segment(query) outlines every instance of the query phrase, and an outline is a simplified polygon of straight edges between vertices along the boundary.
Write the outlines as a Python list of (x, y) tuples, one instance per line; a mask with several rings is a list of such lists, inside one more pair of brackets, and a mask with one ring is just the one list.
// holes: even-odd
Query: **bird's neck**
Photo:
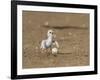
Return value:
[(54, 40), (53, 39), (52, 35), (51, 37), (50, 35), (47, 40), (50, 41)]

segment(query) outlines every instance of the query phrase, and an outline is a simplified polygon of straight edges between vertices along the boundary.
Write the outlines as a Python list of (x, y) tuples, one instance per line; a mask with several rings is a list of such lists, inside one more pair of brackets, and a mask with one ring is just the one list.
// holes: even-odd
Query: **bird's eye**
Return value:
[(50, 31), (50, 33), (51, 33), (51, 32)]

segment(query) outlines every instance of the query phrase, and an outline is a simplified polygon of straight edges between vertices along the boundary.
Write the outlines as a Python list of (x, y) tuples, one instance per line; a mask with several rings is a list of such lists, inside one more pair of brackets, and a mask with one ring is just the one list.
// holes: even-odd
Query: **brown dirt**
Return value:
[[(41, 12), (27, 11), (23, 11), (23, 56), (22, 58), (23, 68), (35, 68), (52, 67), (59, 67), (76, 66), (82, 66), (89, 65), (89, 14), (69, 13), (61, 13), (45, 12)], [(46, 38), (47, 37), (45, 37), (48, 30), (49, 29), (53, 29), (55, 33), (57, 36), (57, 38), (56, 38), (60, 46), (59, 52), (56, 57), (51, 54), (48, 56), (45, 54), (41, 54), (39, 49), (40, 43), (42, 40)], [(45, 22), (49, 21), (49, 26), (44, 25)]]

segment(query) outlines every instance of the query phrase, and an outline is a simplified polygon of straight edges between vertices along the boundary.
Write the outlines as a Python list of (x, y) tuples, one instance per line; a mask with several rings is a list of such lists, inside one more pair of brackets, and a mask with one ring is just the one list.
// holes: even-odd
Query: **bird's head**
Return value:
[(47, 35), (48, 37), (52, 37), (54, 32), (52, 31), (54, 30), (48, 30)]

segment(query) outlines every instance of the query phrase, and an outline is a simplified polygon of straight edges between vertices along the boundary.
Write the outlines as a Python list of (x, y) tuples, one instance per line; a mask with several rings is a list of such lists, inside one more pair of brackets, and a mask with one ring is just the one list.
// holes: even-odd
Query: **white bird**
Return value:
[[(58, 51), (59, 45), (57, 41), (55, 41), (54, 37), (55, 39), (56, 35), (55, 36), (53, 30), (48, 30), (47, 35), (47, 39), (43, 40), (42, 40), (41, 44), (40, 49), (43, 49), (41, 50), (47, 52), (48, 49), (50, 51), (51, 49), (52, 54), (55, 53), (59, 52)], [(55, 48), (55, 46), (56, 46), (56, 47)]]
[(53, 36), (53, 30), (48, 30), (47, 34), (47, 38), (48, 39), (42, 40), (40, 49), (41, 48), (42, 49), (46, 49), (51, 47), (52, 46)]

